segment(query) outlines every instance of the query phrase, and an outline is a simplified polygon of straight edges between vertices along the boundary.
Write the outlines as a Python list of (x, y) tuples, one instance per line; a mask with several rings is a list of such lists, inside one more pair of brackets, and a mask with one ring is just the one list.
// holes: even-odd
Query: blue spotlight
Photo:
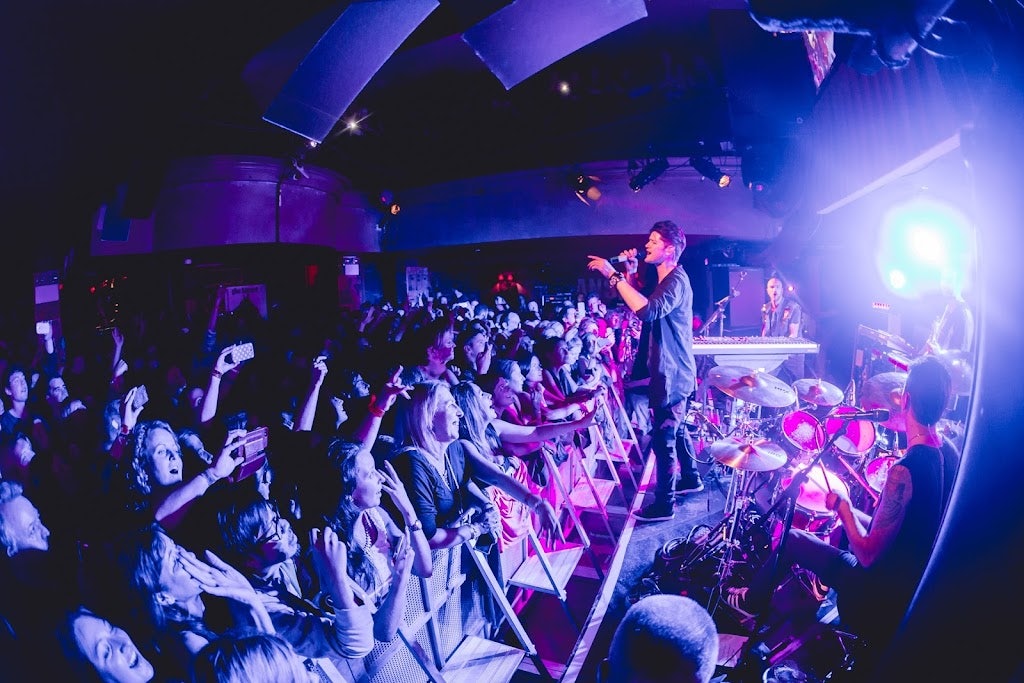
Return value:
[(876, 257), (876, 265), (880, 278), (893, 293), (912, 299), (940, 290), (943, 282), (955, 281), (966, 284), (969, 269), (974, 260), (974, 246), (970, 222), (964, 213), (953, 206), (931, 199), (920, 198), (891, 208), (883, 217)]

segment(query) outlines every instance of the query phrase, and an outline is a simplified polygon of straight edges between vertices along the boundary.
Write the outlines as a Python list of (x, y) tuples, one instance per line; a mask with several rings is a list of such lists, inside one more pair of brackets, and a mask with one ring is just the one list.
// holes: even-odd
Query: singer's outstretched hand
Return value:
[(616, 270), (608, 260), (602, 257), (592, 255), (588, 255), (588, 258), (591, 259), (587, 265), (588, 269), (600, 272), (606, 278), (611, 276)]

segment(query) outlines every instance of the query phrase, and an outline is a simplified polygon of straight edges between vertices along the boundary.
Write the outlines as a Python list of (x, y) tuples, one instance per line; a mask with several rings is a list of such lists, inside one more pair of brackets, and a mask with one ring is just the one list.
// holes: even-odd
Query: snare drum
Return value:
[[(842, 478), (818, 464), (810, 470), (806, 480), (801, 484), (795, 505), (792, 526), (820, 536), (828, 536), (836, 529), (838, 520), (834, 511), (829, 511), (826, 505), (826, 496), (830, 490), (849, 497), (849, 488)], [(784, 491), (792, 482), (794, 476), (787, 476), (780, 481), (780, 491)]]
[(874, 446), (877, 437), (874, 424), (865, 420), (855, 420), (845, 421), (842, 416), (859, 412), (858, 408), (847, 406), (839, 406), (833, 410), (825, 420), (825, 429), (830, 439), (846, 424), (845, 431), (835, 439), (834, 444), (835, 449), (845, 454), (853, 456), (863, 456), (870, 452)]

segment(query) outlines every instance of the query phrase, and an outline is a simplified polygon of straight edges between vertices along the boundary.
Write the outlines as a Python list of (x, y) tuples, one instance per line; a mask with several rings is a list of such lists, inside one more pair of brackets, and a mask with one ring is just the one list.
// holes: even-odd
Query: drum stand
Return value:
[[(801, 486), (806, 482), (810, 471), (814, 468), (821, 465), (821, 460), (825, 452), (833, 446), (836, 441), (844, 432), (848, 423), (856, 419), (852, 417), (842, 417), (843, 423), (842, 428), (836, 430), (812, 459), (806, 467), (796, 470), (791, 481), (765, 513), (759, 524), (763, 532), (771, 534), (767, 526), (781, 511), (782, 525), (778, 547), (770, 556), (767, 562), (771, 565), (766, 569), (771, 572), (769, 585), (778, 586), (779, 559), (783, 553), (788, 533), (792, 526), (794, 513)], [(827, 476), (823, 479), (828, 486)]]

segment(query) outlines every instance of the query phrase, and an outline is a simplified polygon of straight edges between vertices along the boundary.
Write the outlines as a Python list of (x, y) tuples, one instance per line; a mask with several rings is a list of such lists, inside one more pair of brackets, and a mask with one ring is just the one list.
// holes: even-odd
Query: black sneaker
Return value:
[(692, 478), (680, 478), (675, 481), (673, 485), (673, 494), (679, 496), (690, 493), (697, 493), (704, 490), (704, 483), (700, 477)]
[(674, 511), (672, 503), (659, 503), (655, 502), (647, 505), (632, 514), (635, 518), (642, 522), (666, 521), (674, 518)]

